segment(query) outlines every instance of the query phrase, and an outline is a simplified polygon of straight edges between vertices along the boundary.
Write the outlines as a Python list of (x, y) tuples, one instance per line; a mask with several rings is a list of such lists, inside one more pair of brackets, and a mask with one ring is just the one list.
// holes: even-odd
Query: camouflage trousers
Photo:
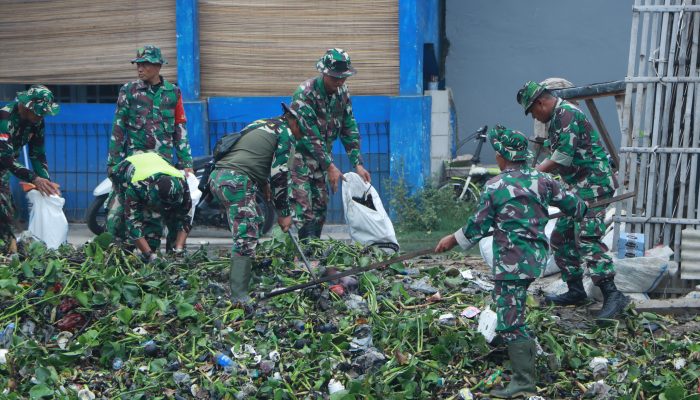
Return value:
[[(615, 277), (614, 266), (610, 257), (606, 253), (609, 249), (602, 241), (606, 228), (604, 223), (605, 207), (590, 208), (583, 220), (578, 222), (568, 217), (562, 217), (557, 220), (550, 241), (556, 264), (562, 270), (562, 279), (566, 282), (570, 280), (579, 278), (584, 274), (583, 266), (589, 268), (594, 285), (604, 279)], [(597, 201), (611, 198), (613, 193), (596, 198)]]
[(526, 324), (526, 311), (527, 289), (533, 280), (525, 279), (518, 280), (496, 280), (492, 296), (496, 310), (497, 318), (496, 332), (500, 335), (503, 340), (507, 342), (522, 338), (529, 338), (533, 336)]
[(258, 207), (256, 199), (257, 184), (245, 174), (230, 169), (218, 168), (212, 172), (210, 179), (210, 189), (219, 202), (227, 211), (229, 225), (233, 238), (232, 254), (253, 257), (259, 239), (261, 235), (262, 224), (264, 220)]
[(12, 195), (9, 183), (9, 173), (5, 172), (0, 177), (0, 240), (4, 241), (4, 246), (0, 247), (0, 251), (7, 246), (14, 237), (13, 230), (15, 209)]
[(291, 179), (289, 186), (289, 191), (290, 207), (294, 220), (299, 222), (303, 225), (311, 224), (322, 227), (326, 220), (327, 208), (329, 199), (326, 172), (321, 170), (317, 161), (310, 157), (296, 152), (292, 158), (290, 171)]
[(125, 202), (125, 192), (126, 188), (122, 185), (117, 185), (113, 184), (112, 189), (107, 200), (106, 231), (112, 235), (114, 239), (125, 243), (127, 239), (126, 225)]

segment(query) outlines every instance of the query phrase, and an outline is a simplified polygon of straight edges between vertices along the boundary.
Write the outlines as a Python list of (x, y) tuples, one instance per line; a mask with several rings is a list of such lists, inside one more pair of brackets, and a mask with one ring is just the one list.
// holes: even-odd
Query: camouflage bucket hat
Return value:
[(489, 131), (487, 135), (495, 151), (499, 153), (504, 159), (515, 162), (524, 161), (530, 158), (531, 155), (528, 149), (528, 141), (524, 134), (519, 131), (509, 129), (499, 125)]
[(157, 180), (156, 184), (158, 196), (158, 200), (167, 208), (173, 207), (181, 204), (183, 200), (183, 179), (167, 175), (163, 175)]
[(33, 85), (28, 90), (17, 93), (17, 101), (36, 114), (37, 116), (42, 117), (46, 115), (55, 116), (59, 111), (59, 105), (55, 102), (53, 93), (46, 87), (42, 85)]
[(354, 75), (357, 71), (352, 67), (349, 54), (344, 49), (335, 48), (331, 49), (328, 49), (322, 58), (317, 62), (316, 67), (317, 70), (322, 73), (337, 78), (345, 78)]
[(529, 81), (517, 92), (517, 102), (523, 107), (525, 111), (526, 116), (529, 112), (531, 107), (536, 99), (547, 89), (546, 86), (533, 81)]
[(155, 64), (167, 64), (167, 61), (163, 57), (161, 51), (157, 46), (151, 45), (147, 45), (137, 49), (136, 58), (132, 59), (130, 63), (140, 63), (147, 62)]
[(283, 110), (283, 114), (289, 114), (291, 115), (298, 120), (299, 120), (299, 116), (296, 110), (293, 109), (289, 107), (286, 103), (282, 102), (281, 105)]

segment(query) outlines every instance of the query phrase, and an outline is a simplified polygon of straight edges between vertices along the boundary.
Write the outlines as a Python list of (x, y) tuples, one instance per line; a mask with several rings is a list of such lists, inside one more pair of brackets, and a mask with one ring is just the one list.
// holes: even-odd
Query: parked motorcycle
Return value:
[[(94, 234), (98, 235), (104, 232), (107, 212), (105, 203), (112, 189), (112, 182), (106, 177), (93, 191), (94, 199), (86, 211), (85, 217), (88, 227)], [(229, 229), (227, 214), (213, 196), (209, 196), (208, 199), (201, 201), (196, 207), (194, 215), (193, 226), (206, 226)], [(258, 192), (256, 198), (261, 214), (264, 218), (263, 229), (263, 233), (267, 233), (272, 227), (276, 219), (276, 215), (274, 207), (272, 203), (265, 200), (263, 194)], [(205, 166), (211, 159), (211, 155), (193, 158), (193, 168), (195, 171), (195, 176), (200, 179)]]

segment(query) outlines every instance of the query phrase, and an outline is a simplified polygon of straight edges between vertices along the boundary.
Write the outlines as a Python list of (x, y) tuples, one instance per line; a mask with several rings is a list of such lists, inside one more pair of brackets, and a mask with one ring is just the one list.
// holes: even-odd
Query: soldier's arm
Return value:
[(173, 137), (173, 143), (178, 161), (178, 168), (183, 169), (191, 169), (193, 165), (192, 161), (191, 148), (189, 144), (186, 127), (186, 118), (180, 89), (177, 87), (177, 102), (175, 112), (175, 131)]
[[(577, 133), (580, 129), (575, 119), (575, 114), (568, 110), (559, 110), (554, 117), (553, 123), (560, 127), (556, 133), (556, 137), (551, 142), (552, 153), (548, 160), (555, 163), (559, 166), (568, 167), (572, 164), (576, 151), (578, 145), (577, 140), (578, 140)], [(550, 172), (546, 170), (540, 170), (543, 172)]]
[(119, 92), (117, 103), (117, 107), (113, 123), (112, 132), (110, 139), (108, 151), (107, 170), (108, 175), (111, 179), (117, 165), (126, 158), (126, 152), (127, 132), (126, 128), (128, 119), (129, 107), (130, 107), (126, 89), (128, 86), (124, 85)]
[(0, 168), (8, 170), (19, 179), (23, 181), (30, 182), (34, 180), (38, 175), (33, 171), (24, 167), (24, 166), (15, 159), (14, 154), (14, 149), (11, 142), (9, 133), (0, 132)]
[(283, 217), (287, 217), (291, 215), (289, 207), (288, 194), (288, 162), (290, 149), (292, 140), (288, 129), (284, 129), (279, 135), (276, 149), (273, 158), (270, 175), (270, 180), (274, 205), (279, 215)]
[(340, 135), (341, 141), (348, 155), (351, 164), (355, 168), (358, 164), (362, 164), (362, 160), (360, 152), (360, 136), (357, 124), (353, 112), (350, 98), (347, 95), (347, 103), (344, 110), (343, 121), (343, 128)]
[(457, 242), (462, 248), (467, 249), (486, 235), (492, 226), (494, 221), (495, 216), (494, 201), (492, 192), (488, 188), (481, 194), (476, 212), (470, 217), (466, 225), (454, 233)]
[(315, 111), (309, 102), (310, 100), (304, 98), (303, 94), (298, 90), (294, 95), (292, 100), (293, 106), (298, 107), (297, 112), (300, 117), (299, 126), (304, 136), (296, 142), (297, 148), (305, 148), (319, 164), (322, 170), (326, 171), (332, 163), (331, 155), (327, 152), (325, 140), (320, 131), (317, 123), (318, 119)]
[(28, 151), (33, 170), (35, 171), (38, 176), (50, 180), (50, 177), (48, 169), (48, 164), (45, 152), (45, 123), (42, 121), (35, 135), (32, 136), (28, 144)]
[(560, 209), (562, 212), (576, 220), (582, 220), (588, 210), (587, 205), (584, 200), (574, 193), (565, 189), (565, 188), (560, 182), (550, 178), (551, 191), (552, 195), (551, 203)]

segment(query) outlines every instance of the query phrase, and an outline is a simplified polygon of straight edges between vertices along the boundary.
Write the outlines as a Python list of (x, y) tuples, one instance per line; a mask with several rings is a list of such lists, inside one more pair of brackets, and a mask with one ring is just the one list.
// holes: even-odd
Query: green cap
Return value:
[(525, 111), (525, 115), (529, 114), (530, 109), (534, 102), (547, 88), (546, 86), (533, 81), (529, 81), (517, 92), (517, 102), (523, 107)]
[(345, 78), (354, 75), (357, 71), (352, 67), (349, 54), (345, 50), (337, 48), (327, 50), (323, 57), (320, 58), (316, 65), (317, 70), (323, 74), (338, 78)]
[(528, 141), (524, 134), (519, 131), (506, 128), (500, 125), (498, 125), (489, 131), (487, 135), (495, 151), (499, 153), (504, 159), (515, 162), (524, 161), (530, 158), (530, 152), (528, 149)]
[(155, 64), (167, 64), (167, 61), (163, 57), (161, 51), (157, 46), (151, 45), (146, 45), (137, 49), (136, 58), (132, 59), (130, 63), (140, 63), (147, 62)]
[(18, 102), (22, 104), (40, 117), (47, 115), (53, 116), (59, 113), (59, 105), (55, 102), (53, 93), (46, 87), (42, 85), (33, 85), (27, 90), (22, 92), (18, 92), (17, 95)]

